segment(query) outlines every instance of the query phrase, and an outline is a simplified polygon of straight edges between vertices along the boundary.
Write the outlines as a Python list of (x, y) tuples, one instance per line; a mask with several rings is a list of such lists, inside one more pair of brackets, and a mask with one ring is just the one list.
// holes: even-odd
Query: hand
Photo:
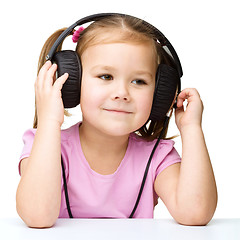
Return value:
[[(181, 91), (182, 92), (178, 95), (177, 102), (177, 108), (175, 111), (175, 118), (176, 124), (180, 132), (186, 126), (194, 125), (201, 126), (202, 119), (203, 105), (199, 94), (197, 90), (192, 88), (188, 88)], [(187, 106), (185, 110), (184, 109), (183, 103), (186, 99), (188, 101)]]
[(61, 90), (64, 83), (68, 79), (68, 74), (66, 73), (57, 79), (55, 81), (55, 73), (57, 69), (57, 65), (53, 64), (48, 60), (42, 67), (39, 72), (37, 79), (35, 83), (35, 91), (37, 110), (38, 122), (51, 121), (56, 121), (61, 126), (64, 120), (64, 108), (61, 96)]

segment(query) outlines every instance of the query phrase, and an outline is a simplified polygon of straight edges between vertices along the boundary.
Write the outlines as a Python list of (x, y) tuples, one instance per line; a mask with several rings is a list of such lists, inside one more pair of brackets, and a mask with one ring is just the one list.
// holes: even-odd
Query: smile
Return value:
[(104, 110), (111, 113), (122, 114), (131, 114), (133, 113), (128, 111), (117, 109), (102, 109)]

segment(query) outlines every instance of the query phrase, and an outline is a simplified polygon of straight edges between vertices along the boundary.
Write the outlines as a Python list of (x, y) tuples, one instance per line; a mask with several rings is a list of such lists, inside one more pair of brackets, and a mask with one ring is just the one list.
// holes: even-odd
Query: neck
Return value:
[(126, 151), (128, 145), (128, 141), (129, 135), (119, 136), (114, 136), (102, 133), (102, 132), (90, 126), (83, 121), (79, 129), (79, 133), (81, 144), (84, 154), (86, 153), (86, 155), (90, 155), (90, 151), (91, 155), (100, 156), (98, 157), (106, 160), (107, 159), (113, 159), (114, 156), (121, 156), (123, 157)]

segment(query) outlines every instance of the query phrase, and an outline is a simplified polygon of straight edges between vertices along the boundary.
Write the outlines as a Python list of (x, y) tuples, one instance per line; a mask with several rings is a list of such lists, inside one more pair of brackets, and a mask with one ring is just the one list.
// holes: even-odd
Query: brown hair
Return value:
[[(86, 28), (81, 32), (76, 48), (76, 51), (80, 58), (85, 49), (91, 46), (101, 43), (126, 42), (131, 42), (136, 44), (140, 44), (147, 43), (152, 45), (154, 53), (156, 57), (155, 59), (156, 67), (160, 62), (171, 66), (176, 67), (172, 59), (166, 52), (162, 47), (152, 30), (145, 24), (143, 24), (142, 20), (129, 16), (112, 16), (101, 19), (92, 23)], [(136, 131), (136, 134), (145, 139), (150, 141), (158, 137), (163, 128), (163, 121), (156, 121), (148, 120), (141, 128)], [(45, 62), (46, 57), (53, 44), (61, 33), (65, 30), (65, 28), (57, 31), (48, 38), (43, 47), (39, 59), (38, 68), (38, 72)], [(36, 103), (35, 106), (35, 114), (33, 127), (36, 128), (37, 126), (37, 114)], [(163, 134), (163, 138), (166, 138), (167, 128)], [(56, 51), (60, 51), (62, 47), (61, 44)], [(65, 109), (65, 115), (69, 116), (69, 114)]]

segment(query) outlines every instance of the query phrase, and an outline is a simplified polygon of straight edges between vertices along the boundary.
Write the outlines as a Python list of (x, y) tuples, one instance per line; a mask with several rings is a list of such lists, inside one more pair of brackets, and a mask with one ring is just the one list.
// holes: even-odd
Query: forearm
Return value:
[(17, 190), (17, 209), (19, 214), (25, 222), (30, 222), (34, 219), (40, 222), (52, 221), (58, 217), (60, 207), (61, 195), (61, 130), (59, 124), (50, 121), (46, 123), (39, 124), (36, 133), (31, 153), (28, 159)]
[(190, 213), (200, 216), (200, 215), (204, 216), (210, 220), (214, 213), (216, 207), (217, 201), (217, 192), (215, 180), (207, 148), (205, 142), (203, 133), (201, 127), (193, 125), (184, 127), (181, 131), (182, 143), (182, 160), (179, 179), (177, 190), (177, 202), (178, 208), (183, 214), (181, 215), (186, 215)]

